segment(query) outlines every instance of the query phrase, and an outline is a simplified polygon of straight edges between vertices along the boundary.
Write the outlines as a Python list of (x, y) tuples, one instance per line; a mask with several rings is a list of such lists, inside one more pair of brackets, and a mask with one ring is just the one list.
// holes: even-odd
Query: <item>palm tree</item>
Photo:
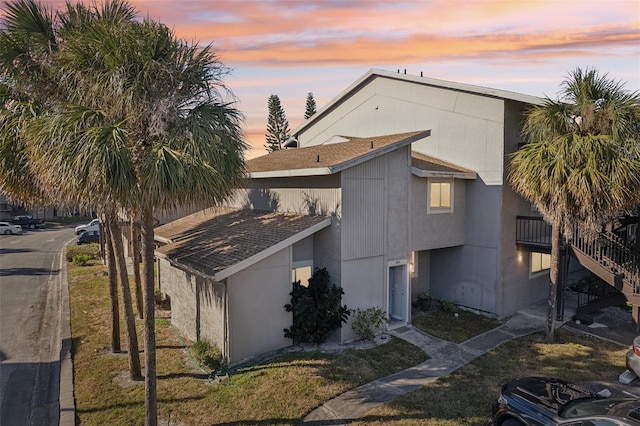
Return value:
[(533, 203), (552, 228), (552, 244), (546, 341), (554, 341), (555, 307), (560, 257), (559, 252), (563, 238), (570, 239), (575, 226), (593, 235), (600, 230), (603, 224), (623, 212), (633, 209), (640, 200), (640, 95), (636, 92), (627, 92), (623, 85), (592, 69), (582, 70), (578, 68), (562, 83), (559, 100), (555, 101), (548, 98), (539, 106), (533, 107), (526, 116), (522, 134), (529, 142), (511, 156), (509, 180), (515, 191)]
[(60, 20), (64, 24), (56, 39), (65, 49), (52, 49), (46, 64), (47, 80), (53, 88), (46, 113), (26, 121), (24, 129), (32, 162), (41, 182), (61, 182), (64, 177), (74, 176), (73, 182), (59, 185), (55, 193), (62, 197), (84, 200), (98, 196), (102, 206), (117, 206), (125, 211), (140, 211), (142, 242), (142, 275), (144, 294), (146, 389), (146, 425), (157, 423), (155, 345), (153, 213), (155, 209), (171, 209), (180, 206), (205, 206), (223, 201), (244, 175), (243, 153), (246, 147), (240, 125), (242, 117), (225, 95), (229, 94), (222, 80), (228, 71), (213, 53), (211, 46), (193, 46), (176, 39), (167, 27), (151, 20), (135, 21), (127, 2), (115, 1), (104, 4), (101, 14), (80, 5), (70, 6)]

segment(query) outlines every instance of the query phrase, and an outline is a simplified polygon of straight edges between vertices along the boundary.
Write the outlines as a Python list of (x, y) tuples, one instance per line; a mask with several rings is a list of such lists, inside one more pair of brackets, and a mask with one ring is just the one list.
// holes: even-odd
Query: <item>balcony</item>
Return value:
[(543, 218), (539, 216), (517, 216), (516, 221), (516, 245), (519, 250), (547, 253), (551, 253), (551, 226), (545, 222)]

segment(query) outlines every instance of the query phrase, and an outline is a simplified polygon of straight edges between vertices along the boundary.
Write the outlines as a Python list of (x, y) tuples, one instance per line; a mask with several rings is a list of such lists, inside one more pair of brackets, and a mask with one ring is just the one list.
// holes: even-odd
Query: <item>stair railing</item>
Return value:
[(623, 283), (633, 288), (633, 294), (640, 294), (640, 254), (630, 247), (624, 244), (624, 240), (618, 236), (610, 232), (604, 232), (599, 234), (597, 238), (586, 238), (577, 228), (574, 233), (574, 238), (571, 244), (576, 248), (586, 254), (602, 266), (617, 275), (622, 276)]

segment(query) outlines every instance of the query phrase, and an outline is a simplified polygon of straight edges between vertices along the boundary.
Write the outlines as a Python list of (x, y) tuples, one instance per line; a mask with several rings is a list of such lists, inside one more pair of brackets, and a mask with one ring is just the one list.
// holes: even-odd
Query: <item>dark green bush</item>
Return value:
[(293, 325), (288, 329), (284, 329), (285, 337), (293, 339), (295, 343), (323, 343), (331, 332), (341, 327), (341, 323), (346, 323), (350, 312), (346, 305), (341, 306), (341, 298), (344, 293), (343, 288), (338, 288), (330, 282), (330, 278), (326, 268), (316, 268), (312, 277), (309, 281), (308, 287), (302, 286), (299, 280), (293, 283), (293, 290), (291, 294), (291, 303), (285, 305), (286, 312), (293, 312)]
[(191, 345), (190, 349), (194, 359), (198, 362), (201, 367), (209, 369), (213, 371), (219, 368), (223, 365), (223, 359), (221, 350), (216, 346), (205, 340), (200, 340)]
[(434, 311), (442, 311), (452, 313), (457, 310), (457, 306), (454, 302), (442, 299), (435, 298), (431, 296), (426, 292), (418, 293), (417, 300), (412, 304), (415, 308), (425, 312)]
[(91, 261), (92, 259), (99, 260), (101, 257), (99, 244), (95, 243), (79, 245), (71, 245), (67, 246), (66, 256), (67, 262), (72, 262), (74, 257), (78, 255), (85, 255), (90, 256)]

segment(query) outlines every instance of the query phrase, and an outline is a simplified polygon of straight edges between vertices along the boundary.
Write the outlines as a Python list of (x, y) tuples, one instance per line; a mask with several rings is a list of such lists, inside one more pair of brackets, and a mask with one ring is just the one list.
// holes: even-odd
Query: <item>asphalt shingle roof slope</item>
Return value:
[(156, 253), (159, 257), (167, 259), (201, 275), (218, 279), (223, 279), (230, 275), (229, 268), (244, 264), (244, 268), (257, 261), (257, 257), (269, 249), (314, 227), (321, 228), (329, 224), (331, 219), (326, 216), (316, 216), (279, 212), (270, 212), (251, 210), (223, 208), (214, 208), (193, 214), (161, 226), (155, 229), (156, 240), (167, 244), (156, 249)]
[(276, 151), (269, 154), (254, 158), (247, 162), (247, 171), (251, 177), (264, 172), (292, 171), (297, 170), (307, 170), (309, 174), (323, 174), (334, 173), (365, 160), (376, 157), (394, 149), (399, 146), (411, 143), (429, 136), (431, 131), (427, 130), (372, 137), (358, 137), (340, 136), (345, 142), (330, 143), (299, 148)]
[(459, 176), (466, 176), (469, 178), (475, 178), (476, 173), (472, 170), (464, 168), (455, 164), (418, 152), (412, 151), (411, 155), (412, 157), (412, 167), (431, 174)]

